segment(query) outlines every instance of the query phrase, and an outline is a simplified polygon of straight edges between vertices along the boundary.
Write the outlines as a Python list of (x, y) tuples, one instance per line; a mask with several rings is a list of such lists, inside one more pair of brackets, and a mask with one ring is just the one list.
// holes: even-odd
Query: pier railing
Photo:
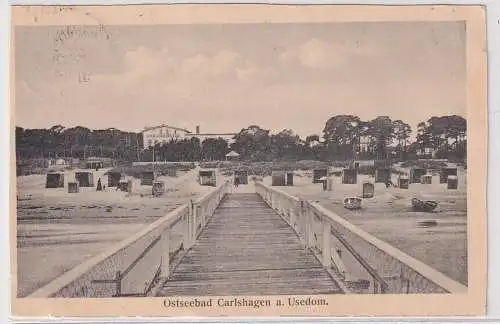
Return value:
[(171, 260), (181, 251), (189, 249), (194, 243), (197, 237), (229, 189), (229, 183), (225, 182), (199, 199), (180, 206), (134, 235), (120, 242), (107, 251), (88, 260), (57, 278), (45, 286), (32, 293), (28, 298), (71, 297), (112, 297), (147, 296), (159, 281), (168, 277), (171, 269)]
[(388, 294), (403, 293), (466, 293), (468, 288), (421, 262), (415, 259), (389, 244), (367, 233), (316, 202), (302, 200), (278, 189), (256, 182), (256, 191), (266, 202), (269, 206), (277, 211), (280, 215), (294, 230), (305, 246), (314, 252), (316, 256), (323, 265), (340, 284), (346, 293), (384, 293)]

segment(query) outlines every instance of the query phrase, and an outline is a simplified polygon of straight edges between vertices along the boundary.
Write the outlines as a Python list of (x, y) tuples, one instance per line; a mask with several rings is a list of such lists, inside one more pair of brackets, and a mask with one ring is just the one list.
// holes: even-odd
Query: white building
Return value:
[(227, 144), (232, 144), (234, 141), (234, 136), (237, 134), (231, 133), (209, 133), (197, 134), (195, 133), (190, 135), (191, 137), (195, 137), (199, 139), (201, 143), (202, 142), (206, 139), (211, 138), (216, 139), (221, 138), (227, 141), (229, 143)]
[(159, 143), (166, 143), (172, 140), (180, 140), (186, 138), (191, 132), (186, 129), (175, 127), (163, 124), (151, 127), (145, 127), (143, 131), (143, 140), (144, 150)]
[(188, 139), (194, 137), (199, 138), (200, 142), (202, 142), (208, 138), (223, 138), (231, 144), (236, 133), (200, 133), (200, 128), (198, 125), (196, 128), (196, 132), (192, 132), (186, 129), (163, 124), (151, 127), (145, 127), (143, 131), (143, 146), (145, 150), (150, 147), (160, 143), (165, 144), (173, 140), (175, 141), (184, 139)]

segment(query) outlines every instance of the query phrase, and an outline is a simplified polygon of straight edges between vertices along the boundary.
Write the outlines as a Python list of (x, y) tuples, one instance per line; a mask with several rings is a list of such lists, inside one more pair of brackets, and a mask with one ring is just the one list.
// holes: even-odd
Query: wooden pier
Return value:
[(290, 226), (255, 193), (231, 193), (226, 195), (192, 248), (172, 271), (168, 279), (160, 290), (158, 296), (246, 295), (264, 295), (323, 294), (342, 293), (339, 287), (312, 253), (303, 246)]

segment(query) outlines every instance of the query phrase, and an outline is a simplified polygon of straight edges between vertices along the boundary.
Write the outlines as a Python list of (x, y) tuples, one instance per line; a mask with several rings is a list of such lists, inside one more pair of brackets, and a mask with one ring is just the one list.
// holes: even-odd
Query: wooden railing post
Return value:
[(304, 222), (305, 216), (305, 208), (304, 201), (300, 199), (299, 206), (298, 220), (297, 224), (298, 226), (297, 231), (299, 235), (299, 239), (301, 240), (301, 243), (305, 245), (305, 220)]
[(312, 213), (311, 208), (308, 203), (309, 202), (305, 202), (304, 207), (305, 205), (304, 214), (304, 220), (305, 224), (304, 225), (304, 229), (305, 233), (304, 234), (306, 247), (309, 248), (313, 246), (313, 242), (312, 223), (312, 217), (313, 217)]
[(289, 212), (289, 216), (290, 214), (289, 220), (289, 224), (295, 232), (296, 230), (295, 226), (296, 220), (296, 216), (294, 203), (292, 202), (290, 203)]
[(201, 220), (201, 228), (204, 228), (206, 220), (206, 209), (202, 202), (199, 207), (200, 207), (200, 211), (199, 209)]
[(190, 248), (194, 245), (196, 238), (196, 213), (197, 209), (196, 204), (192, 201), (191, 201), (188, 215), (188, 219), (187, 224), (188, 230), (186, 242), (186, 250)]
[(164, 278), (168, 278), (168, 277), (170, 273), (170, 229), (166, 229), (162, 234), (161, 243), (162, 250), (161, 261), (161, 273)]
[(325, 267), (329, 267), (330, 266), (331, 254), (331, 226), (330, 222), (323, 217), (322, 218), (322, 230), (323, 228), (322, 237), (322, 262)]

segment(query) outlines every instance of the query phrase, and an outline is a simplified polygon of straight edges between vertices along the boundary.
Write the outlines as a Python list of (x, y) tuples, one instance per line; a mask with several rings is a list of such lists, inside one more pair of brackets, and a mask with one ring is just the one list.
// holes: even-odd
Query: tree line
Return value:
[(112, 128), (101, 130), (93, 130), (80, 126), (69, 128), (57, 125), (47, 129), (24, 129), (16, 126), (16, 156), (18, 160), (25, 159), (67, 157), (84, 159), (90, 156), (110, 157), (120, 161), (175, 161), (224, 160), (227, 153), (232, 150), (240, 154), (241, 159), (251, 161), (308, 160), (388, 159), (398, 159), (403, 160), (424, 157), (464, 159), (466, 155), (467, 136), (465, 119), (457, 115), (434, 117), (419, 123), (416, 130), (412, 130), (410, 125), (401, 120), (392, 120), (387, 116), (379, 116), (371, 120), (362, 120), (356, 115), (336, 115), (327, 120), (321, 134), (312, 134), (303, 139), (288, 128), (274, 135), (268, 130), (255, 125), (242, 129), (235, 135), (231, 143), (221, 138), (208, 138), (202, 141), (195, 137), (159, 144), (144, 150), (142, 133), (127, 132)]

